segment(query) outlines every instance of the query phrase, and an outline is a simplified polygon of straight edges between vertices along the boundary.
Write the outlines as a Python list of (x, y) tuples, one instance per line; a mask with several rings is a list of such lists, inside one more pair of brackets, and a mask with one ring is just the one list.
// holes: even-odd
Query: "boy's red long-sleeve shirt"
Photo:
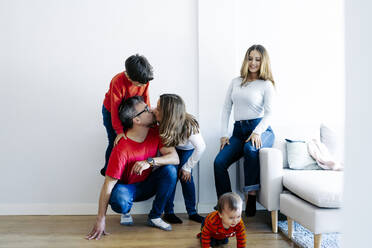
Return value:
[(105, 96), (103, 104), (107, 110), (111, 113), (111, 117), (112, 125), (116, 133), (116, 134), (120, 134), (124, 132), (122, 124), (119, 118), (118, 110), (121, 103), (123, 99), (129, 98), (133, 96), (142, 96), (146, 104), (150, 107), (150, 101), (149, 97), (148, 90), (149, 83), (143, 86), (136, 86), (126, 77), (125, 72), (121, 72), (115, 76), (111, 81), (109, 89)]
[(207, 216), (204, 223), (201, 234), (202, 242), (202, 247), (210, 247), (210, 242), (212, 237), (220, 240), (231, 237), (236, 236), (237, 242), (237, 247), (240, 248), (246, 247), (246, 241), (245, 228), (244, 224), (242, 220), (235, 226), (228, 229), (223, 228), (222, 220), (218, 214), (218, 211), (214, 211)]

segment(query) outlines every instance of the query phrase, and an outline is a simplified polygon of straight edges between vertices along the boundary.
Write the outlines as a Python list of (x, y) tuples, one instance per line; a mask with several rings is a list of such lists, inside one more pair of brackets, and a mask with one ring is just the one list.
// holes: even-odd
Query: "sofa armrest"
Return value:
[(274, 148), (262, 148), (259, 153), (260, 167), (260, 188), (258, 201), (269, 211), (279, 210), (280, 206), (280, 194), (283, 190), (282, 182), (283, 172), (283, 158), (282, 151), (278, 149)]

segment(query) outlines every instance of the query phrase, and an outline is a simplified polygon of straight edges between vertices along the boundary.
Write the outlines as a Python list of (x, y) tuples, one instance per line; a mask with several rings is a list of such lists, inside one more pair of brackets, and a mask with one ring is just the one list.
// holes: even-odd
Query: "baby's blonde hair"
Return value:
[(242, 208), (242, 200), (238, 194), (231, 192), (229, 192), (224, 194), (219, 198), (217, 206), (217, 209), (219, 213), (222, 213), (223, 210), (228, 209), (234, 211), (235, 211)]

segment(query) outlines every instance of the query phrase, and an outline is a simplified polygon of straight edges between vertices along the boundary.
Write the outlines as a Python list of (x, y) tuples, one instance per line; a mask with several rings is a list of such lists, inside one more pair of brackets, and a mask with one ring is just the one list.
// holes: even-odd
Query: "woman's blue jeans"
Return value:
[[(191, 174), (191, 181), (185, 182), (183, 180), (179, 180), (181, 181), (182, 190), (185, 204), (188, 215), (192, 215), (197, 213), (196, 210), (196, 204), (195, 187), (193, 177)], [(190, 150), (186, 150), (176, 149), (177, 152), (179, 157), (180, 163), (178, 166), (178, 173), (182, 167), (187, 161), (192, 154), (194, 150), (194, 149)], [(164, 211), (167, 214), (173, 214), (174, 212), (174, 200), (176, 191), (176, 187), (175, 187), (170, 198), (169, 199), (166, 204)]]
[(108, 138), (108, 146), (106, 150), (105, 157), (105, 162), (104, 166), (101, 170), (100, 172), (104, 177), (108, 163), (112, 150), (114, 146), (114, 141), (116, 137), (116, 133), (114, 129), (113, 128), (111, 120), (111, 114), (103, 105), (102, 109), (103, 121), (104, 126), (105, 126)]
[[(255, 127), (258, 125), (262, 118), (252, 119), (253, 120), (236, 121), (234, 124), (233, 136), (229, 139), (229, 145), (225, 145), (223, 149), (218, 154), (214, 162), (215, 185), (218, 199), (223, 194), (227, 192), (231, 192), (231, 184), (228, 172), (228, 168), (235, 162), (244, 156), (244, 167), (245, 183), (244, 192), (255, 191), (259, 189), (260, 177), (259, 154), (259, 149), (257, 149), (253, 146), (251, 141), (245, 143), (246, 139), (250, 136)], [(275, 137), (275, 136), (270, 126), (261, 135), (262, 148), (268, 147), (272, 147)]]
[(131, 184), (122, 184), (119, 182), (115, 185), (112, 191), (109, 202), (113, 211), (118, 213), (125, 214), (131, 210), (133, 203), (146, 200), (155, 195), (151, 211), (148, 215), (150, 219), (159, 218), (163, 212), (166, 203), (175, 188), (177, 177), (177, 169), (175, 165), (165, 165), (154, 170), (146, 180), (142, 182)]

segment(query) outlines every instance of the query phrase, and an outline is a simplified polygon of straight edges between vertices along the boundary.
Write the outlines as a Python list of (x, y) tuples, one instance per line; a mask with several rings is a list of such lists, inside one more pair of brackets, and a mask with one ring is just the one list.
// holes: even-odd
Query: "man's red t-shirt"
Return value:
[(156, 157), (157, 151), (163, 147), (159, 133), (158, 128), (150, 128), (147, 135), (146, 139), (141, 143), (136, 142), (128, 138), (126, 139), (122, 138), (112, 151), (108, 164), (106, 175), (114, 178), (119, 180), (125, 184), (131, 184), (144, 181), (150, 174), (152, 170), (151, 167), (143, 171), (141, 175), (131, 174), (131, 170), (135, 162), (145, 160), (149, 157)]
[(105, 96), (103, 104), (107, 110), (111, 113), (111, 120), (113, 128), (117, 134), (123, 133), (123, 127), (121, 122), (119, 118), (118, 110), (121, 103), (123, 99), (127, 99), (133, 96), (143, 96), (145, 102), (149, 107), (150, 105), (148, 87), (149, 87), (149, 83), (143, 86), (137, 86), (130, 82), (123, 71), (115, 76), (112, 80), (108, 91)]

